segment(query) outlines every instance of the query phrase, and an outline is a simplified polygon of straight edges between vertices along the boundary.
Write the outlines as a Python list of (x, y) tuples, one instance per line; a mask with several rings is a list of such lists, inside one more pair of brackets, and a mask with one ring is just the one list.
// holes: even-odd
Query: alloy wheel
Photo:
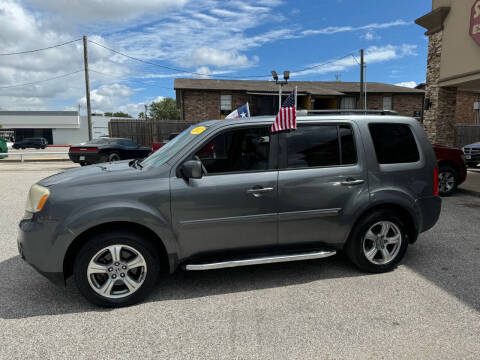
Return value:
[(379, 221), (371, 226), (367, 232), (366, 232), (362, 242), (362, 246), (365, 257), (370, 262), (376, 265), (384, 265), (393, 261), (399, 253), (402, 243), (402, 234), (398, 226), (394, 223), (390, 221)]
[(111, 298), (122, 298), (131, 295), (140, 288), (145, 280), (147, 272), (147, 265), (145, 260), (141, 253), (132, 247), (125, 245), (113, 245), (102, 249), (95, 254), (90, 261), (87, 268), (87, 277), (91, 288), (98, 294), (104, 297)]
[(453, 174), (449, 171), (441, 171), (439, 174), (439, 192), (443, 194), (446, 194), (450, 192), (454, 188), (455, 184), (455, 179), (454, 174)]

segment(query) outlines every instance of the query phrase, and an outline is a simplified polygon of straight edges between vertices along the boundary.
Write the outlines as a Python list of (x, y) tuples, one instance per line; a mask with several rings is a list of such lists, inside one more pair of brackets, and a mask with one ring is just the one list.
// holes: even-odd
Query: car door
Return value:
[(269, 126), (258, 126), (237, 127), (221, 131), (211, 136), (178, 164), (190, 159), (200, 159), (207, 173), (200, 179), (185, 179), (178, 176), (178, 167), (172, 168), (171, 181), (171, 201), (172, 221), (183, 257), (223, 253), (257, 252), (277, 245), (277, 182), (278, 172), (276, 164), (277, 154), (277, 135), (270, 135)]
[(280, 140), (279, 203), (279, 246), (317, 246), (321, 245), (338, 246), (344, 242), (352, 225), (359, 207), (369, 203), (368, 181), (362, 143), (358, 130), (353, 123), (328, 124), (320, 123), (299, 124), (298, 130), (282, 134)]

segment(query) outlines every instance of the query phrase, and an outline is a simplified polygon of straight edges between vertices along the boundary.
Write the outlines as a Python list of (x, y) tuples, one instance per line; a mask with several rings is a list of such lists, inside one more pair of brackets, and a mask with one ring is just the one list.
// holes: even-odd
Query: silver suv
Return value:
[(73, 274), (80, 291), (91, 302), (103, 306), (124, 306), (140, 301), (152, 289), (161, 271), (173, 272), (180, 267), (187, 270), (204, 270), (258, 264), (325, 258), (342, 249), (358, 268), (367, 272), (391, 271), (401, 260), (409, 245), (417, 240), (418, 234), (431, 228), (437, 222), (441, 207), (437, 184), (438, 174), (436, 157), (420, 124), (412, 118), (379, 115), (325, 116), (297, 117), (298, 130), (271, 134), (270, 129), (273, 117), (210, 121), (190, 127), (143, 161), (134, 160), (94, 165), (62, 172), (42, 180), (31, 187), (24, 219), (20, 223), (18, 243), (21, 256), (43, 274), (59, 284)]

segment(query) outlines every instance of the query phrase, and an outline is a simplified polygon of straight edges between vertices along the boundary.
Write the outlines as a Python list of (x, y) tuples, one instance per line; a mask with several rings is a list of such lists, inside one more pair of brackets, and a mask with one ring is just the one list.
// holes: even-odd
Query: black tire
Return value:
[[(159, 257), (155, 247), (142, 237), (134, 233), (127, 231), (111, 231), (104, 233), (100, 233), (91, 237), (80, 250), (76, 257), (73, 268), (73, 272), (76, 284), (80, 292), (86, 299), (94, 304), (104, 307), (120, 307), (132, 305), (141, 301), (150, 293), (157, 281), (160, 269)], [(141, 254), (146, 264), (146, 272), (144, 276), (143, 281), (136, 291), (119, 298), (111, 298), (101, 295), (95, 291), (90, 283), (87, 273), (87, 269), (90, 262), (96, 255), (99, 251), (113, 245), (121, 245), (129, 247)], [(116, 282), (120, 288), (125, 287), (122, 279), (117, 278)], [(115, 269), (112, 273), (103, 275), (107, 277), (107, 282), (110, 277), (115, 277)]]
[[(449, 196), (456, 191), (458, 184), (458, 177), (456, 171), (452, 168), (448, 166), (439, 166), (439, 195), (444, 197)], [(453, 185), (449, 185), (451, 184), (450, 180), (446, 179), (453, 179)], [(448, 186), (447, 184), (448, 181)]]
[[(359, 220), (352, 232), (344, 250), (347, 256), (360, 270), (371, 273), (381, 273), (393, 270), (403, 258), (408, 246), (408, 234), (404, 220), (395, 213), (389, 210), (377, 210), (365, 216)], [(392, 260), (384, 264), (377, 264), (369, 260), (365, 254), (364, 247), (364, 239), (368, 231), (376, 224), (382, 221), (395, 224), (401, 236), (400, 243), (398, 247), (398, 251), (395, 252), (395, 256), (392, 256)]]
[(82, 165), (82, 167), (87, 165), (87, 163), (85, 162), (81, 162), (79, 163), (81, 167)]
[(121, 159), (118, 153), (113, 152), (108, 155), (108, 161), (110, 162), (117, 161), (121, 160)]

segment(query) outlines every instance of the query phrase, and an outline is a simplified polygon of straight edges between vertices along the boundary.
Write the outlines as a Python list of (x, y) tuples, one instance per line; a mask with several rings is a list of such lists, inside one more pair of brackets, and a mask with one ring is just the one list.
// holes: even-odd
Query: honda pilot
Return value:
[(318, 259), (332, 256), (341, 250), (362, 271), (373, 273), (387, 272), (395, 268), (421, 233), (433, 227), (439, 218), (441, 203), (438, 193), (438, 169), (435, 154), (422, 127), (415, 119), (397, 116), (367, 115), (316, 115), (297, 117), (297, 130), (271, 133), (272, 117), (257, 117), (203, 122), (188, 128), (144, 160), (121, 161), (68, 170), (44, 179), (31, 187), (24, 217), (20, 223), (18, 245), (21, 256), (46, 277), (61, 285), (72, 274), (81, 293), (90, 301), (101, 306), (115, 307), (133, 304), (141, 300), (152, 290), (161, 272), (172, 273), (178, 269), (193, 271), (282, 262)]

